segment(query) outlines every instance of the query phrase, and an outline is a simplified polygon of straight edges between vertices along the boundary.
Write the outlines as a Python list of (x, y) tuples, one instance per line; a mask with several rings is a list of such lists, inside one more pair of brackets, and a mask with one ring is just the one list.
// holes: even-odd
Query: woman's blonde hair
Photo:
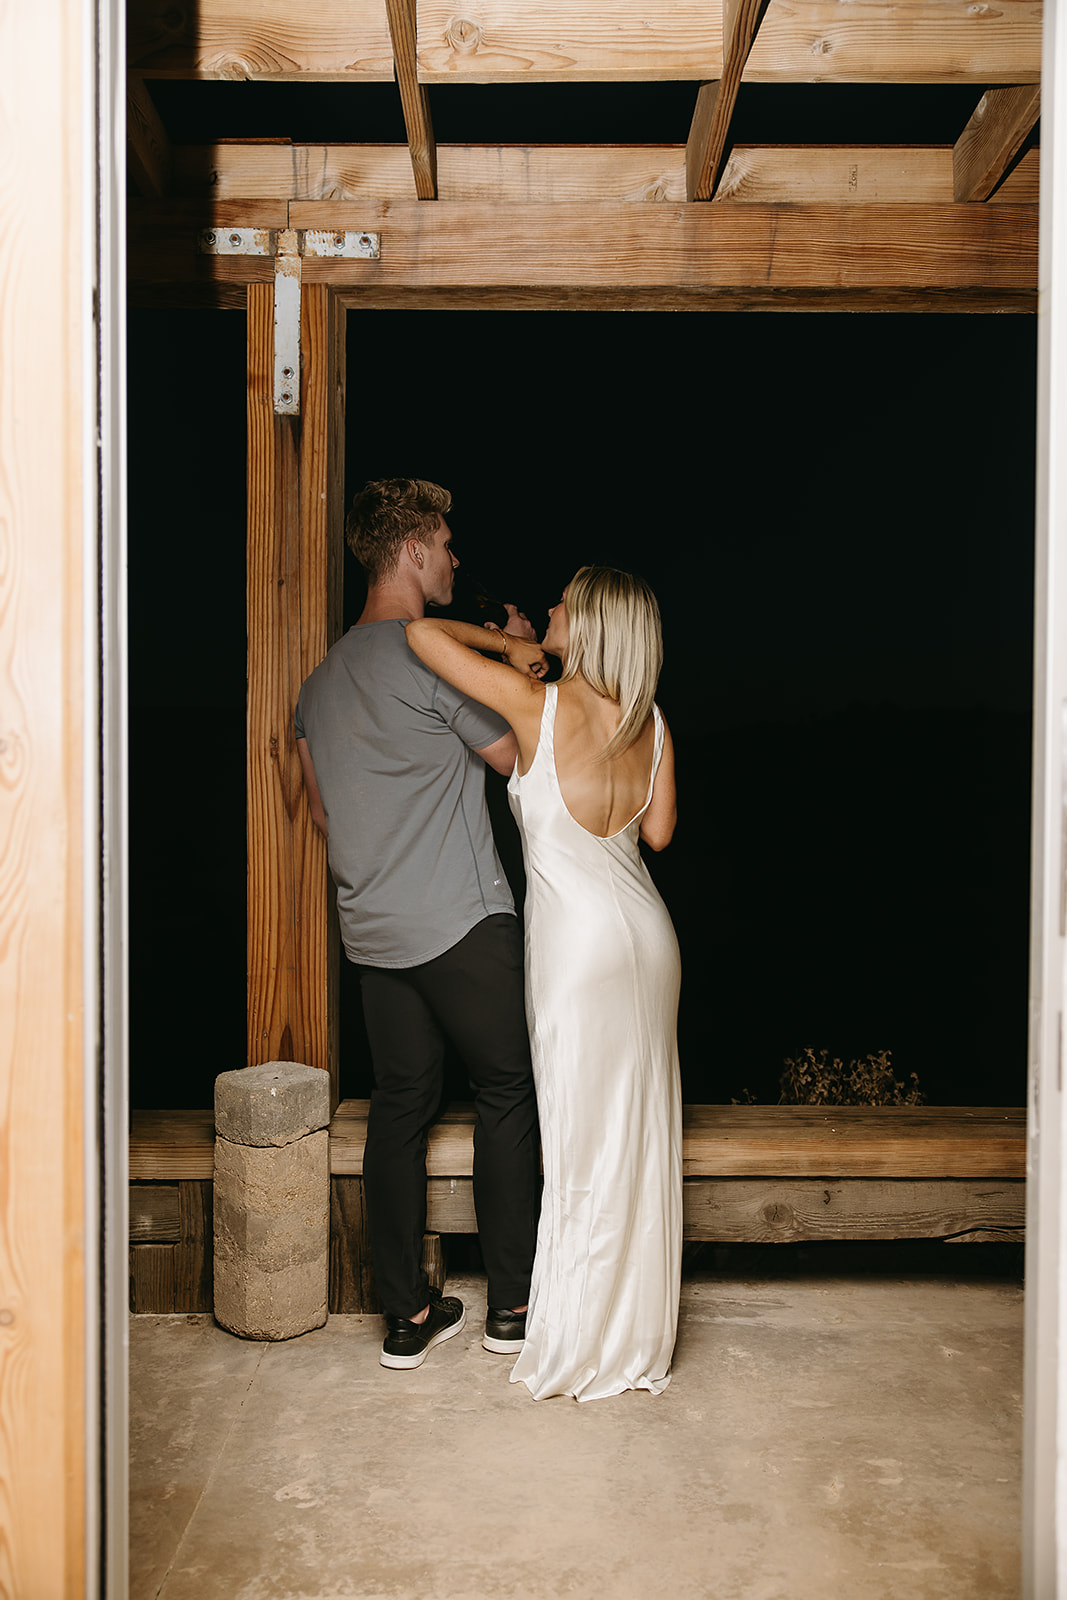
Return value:
[(565, 666), (561, 682), (581, 675), (594, 690), (619, 704), (621, 712), (619, 726), (601, 754), (604, 760), (621, 753), (636, 741), (651, 713), (662, 662), (662, 636), (659, 606), (649, 586), (638, 576), (600, 565), (580, 568), (566, 588), (566, 603), (569, 627)]

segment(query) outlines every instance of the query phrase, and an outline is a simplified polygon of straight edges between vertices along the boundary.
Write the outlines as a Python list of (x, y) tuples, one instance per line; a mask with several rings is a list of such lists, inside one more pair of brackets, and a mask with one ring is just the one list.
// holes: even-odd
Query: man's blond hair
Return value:
[(430, 481), (401, 478), (390, 478), (370, 482), (354, 497), (346, 523), (347, 543), (366, 573), (368, 583), (373, 585), (390, 576), (396, 570), (404, 542), (413, 537), (424, 543), (432, 542), (442, 517), (451, 509), (451, 493)]

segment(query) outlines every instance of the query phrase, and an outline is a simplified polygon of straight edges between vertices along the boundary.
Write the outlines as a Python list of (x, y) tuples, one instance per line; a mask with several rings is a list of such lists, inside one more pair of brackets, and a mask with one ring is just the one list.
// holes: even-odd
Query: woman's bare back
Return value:
[(562, 798), (571, 816), (587, 831), (600, 837), (609, 837), (621, 831), (643, 809), (648, 795), (655, 741), (653, 720), (649, 718), (635, 742), (621, 753), (605, 761), (600, 754), (619, 726), (620, 708), (616, 703), (596, 693), (582, 678), (576, 678), (559, 683), (554, 737), (556, 772)]

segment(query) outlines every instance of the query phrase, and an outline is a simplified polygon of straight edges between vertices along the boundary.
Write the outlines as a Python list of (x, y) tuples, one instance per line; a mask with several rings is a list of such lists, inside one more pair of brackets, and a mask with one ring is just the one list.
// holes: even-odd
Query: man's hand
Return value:
[(525, 614), (519, 611), (516, 605), (509, 603), (505, 603), (507, 618), (503, 631), (510, 635), (537, 643), (536, 631)]

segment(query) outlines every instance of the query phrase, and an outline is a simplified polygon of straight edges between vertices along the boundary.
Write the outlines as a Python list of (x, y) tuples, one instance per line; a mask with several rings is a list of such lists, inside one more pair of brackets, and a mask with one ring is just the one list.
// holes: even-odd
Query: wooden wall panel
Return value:
[(247, 728), (248, 878), (248, 1061), (296, 1060), (328, 1070), (337, 1099), (336, 938), (327, 886), (325, 845), (309, 818), (291, 721), (301, 683), (325, 653), (339, 626), (340, 498), (336, 481), (338, 450), (330, 431), (341, 427), (343, 333), (331, 293), (323, 286), (302, 292), (302, 416), (275, 416), (273, 409), (273, 287), (256, 284), (248, 290), (248, 543), (247, 566), (248, 692)]
[[(85, 479), (95, 421), (95, 374), (82, 366), (89, 311), (83, 277), (93, 242), (82, 213), (84, 85), (92, 70), (93, 41), (83, 32), (90, 9), (53, 0), (0, 7), (0, 121), (7, 158), (0, 165), (0, 680), (0, 1595), (70, 1600), (85, 1593), (87, 1385), (90, 1381), (85, 1310), (85, 1031), (96, 1002), (84, 990), (86, 928), (91, 959), (94, 944), (96, 863), (83, 857), (96, 787), (93, 684), (87, 682), (86, 619), (95, 615), (95, 495)], [(17, 150), (34, 152), (31, 162), (9, 158)]]

